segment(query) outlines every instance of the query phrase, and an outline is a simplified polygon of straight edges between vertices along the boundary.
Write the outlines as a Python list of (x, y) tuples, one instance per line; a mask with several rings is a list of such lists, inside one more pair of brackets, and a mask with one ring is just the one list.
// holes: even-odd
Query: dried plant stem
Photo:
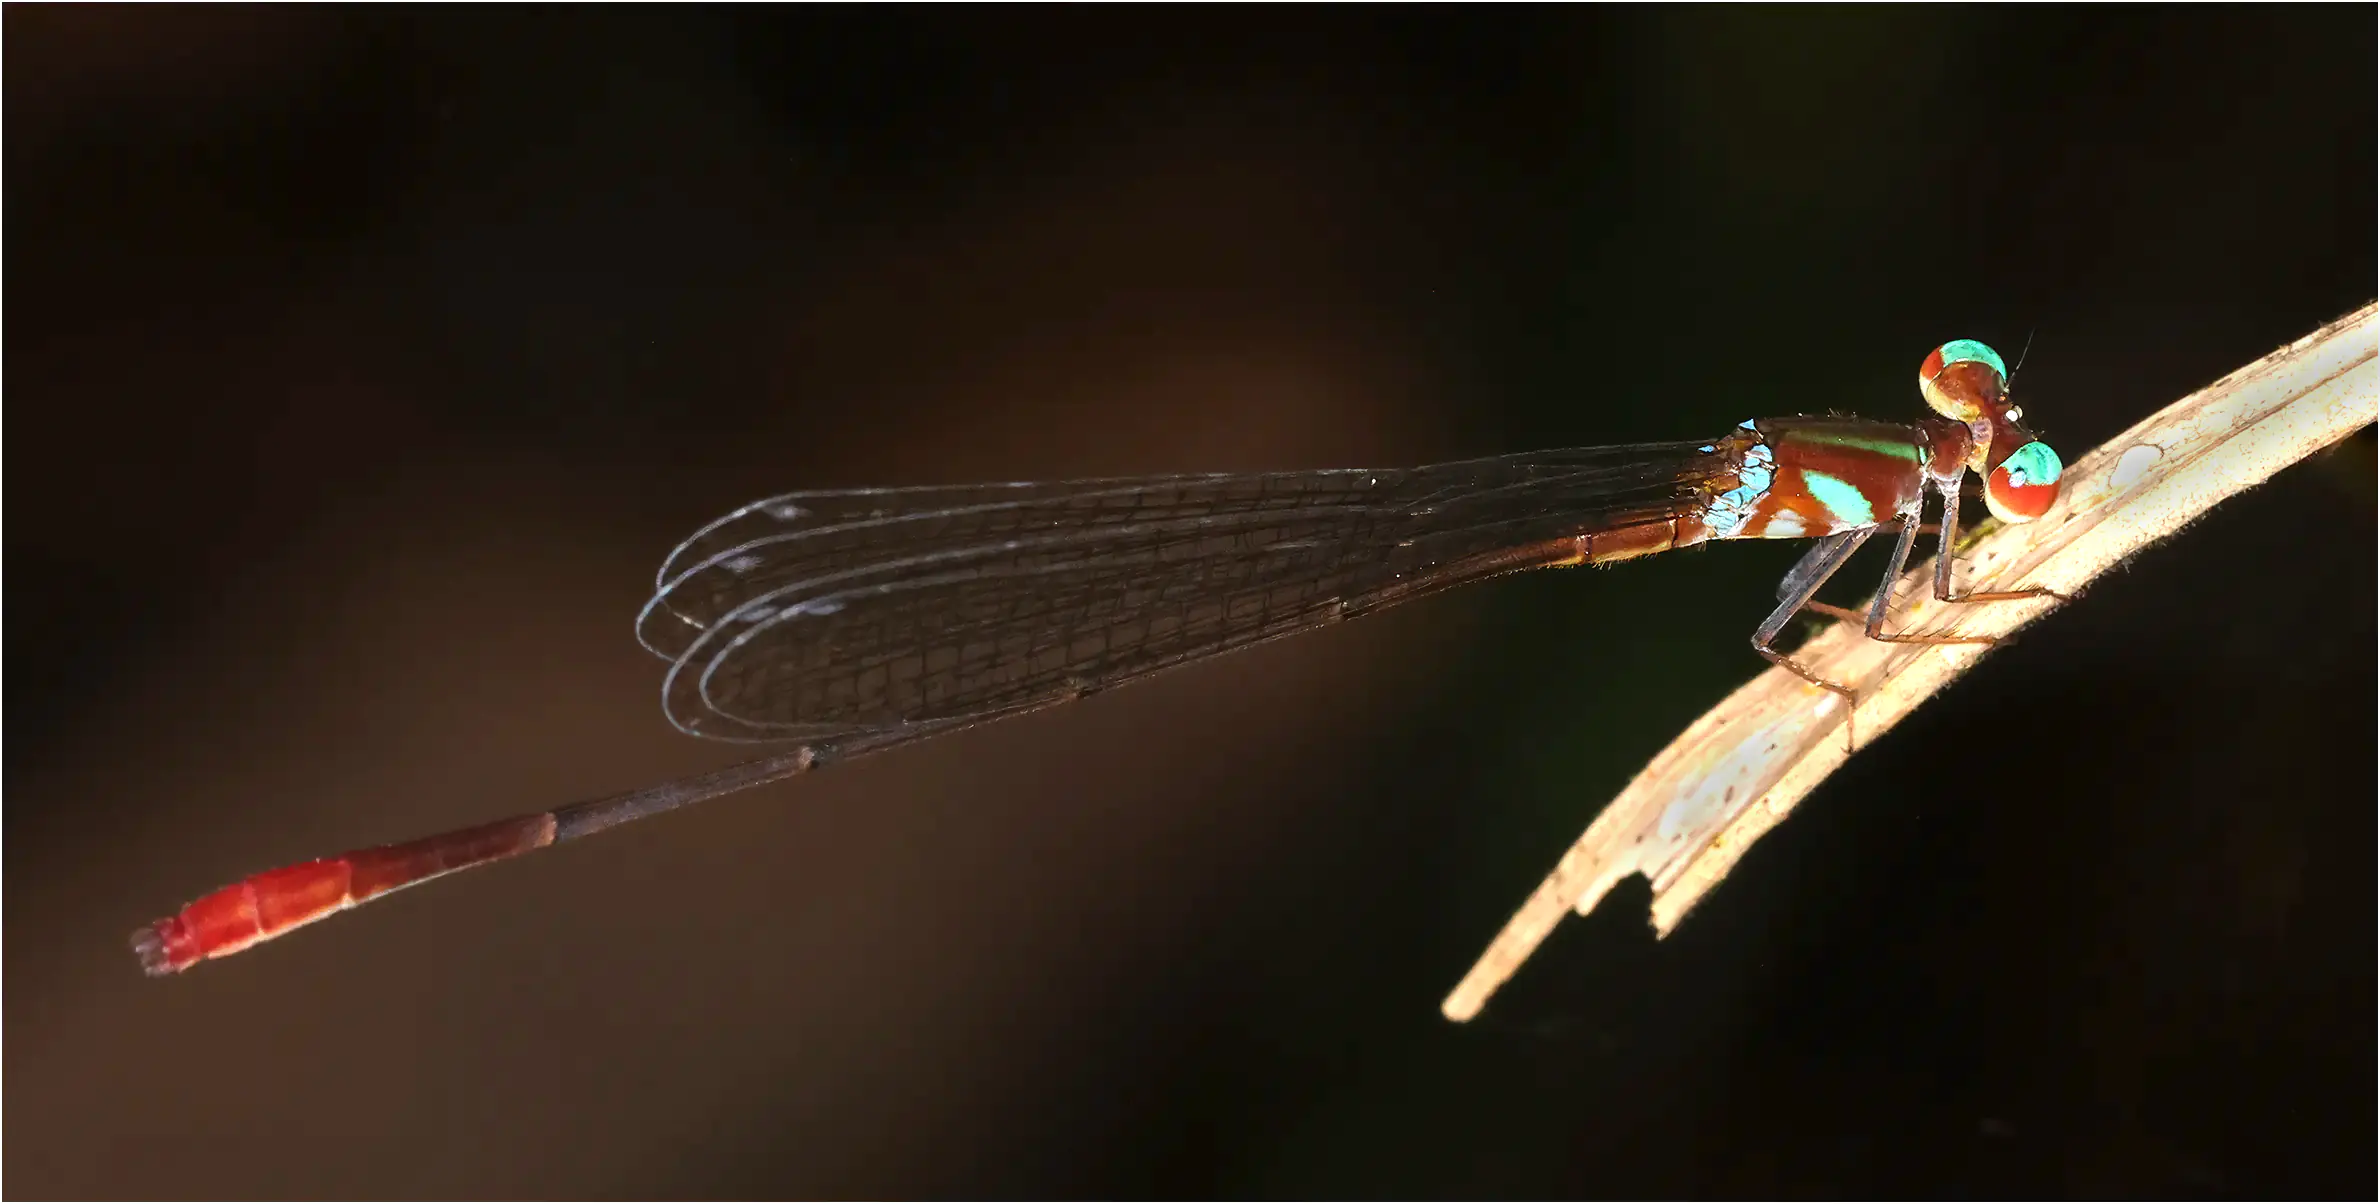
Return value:
[[(1964, 577), (1978, 588), (2046, 587), (2070, 597), (2144, 547), (2174, 534), (2213, 506), (2380, 418), (2380, 323), (2369, 305), (2169, 406), (2072, 464), (2058, 505), (2036, 523), (1985, 530), (1959, 549)], [(1771, 669), (1738, 690), (1679, 735), (1589, 826), (1441, 1005), (1448, 1019), (1468, 1021), (1535, 950), (1566, 909), (1586, 914), (1621, 878), (1643, 872), (1653, 883), (1652, 919), (1665, 937), (1756, 841), (1849, 757), (1841, 701), (1782, 669)], [(1831, 680), (1858, 684), (1857, 740), (1870, 742), (1973, 665), (1989, 648), (1977, 645), (1894, 645), (1871, 641), (1851, 625), (1837, 625), (1805, 645), (1796, 657)], [(1967, 605), (1938, 603), (1931, 596), (1929, 564), (1911, 569), (1895, 590), (1904, 629), (2006, 636), (2061, 605), (2053, 600)]]

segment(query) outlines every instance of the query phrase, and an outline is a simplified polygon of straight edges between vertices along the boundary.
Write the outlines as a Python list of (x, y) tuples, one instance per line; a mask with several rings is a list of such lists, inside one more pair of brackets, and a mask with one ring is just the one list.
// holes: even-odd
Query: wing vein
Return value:
[(795, 492), (752, 503), (704, 526), (670, 553), (638, 622), (639, 641), (668, 661), (663, 704), (672, 722), (691, 734), (738, 741), (831, 740), (1031, 709), (1476, 579), (1562, 559), (1553, 540), (1678, 513), (1694, 503), (1712, 459), (1693, 443), (1560, 450), (1403, 469), (1093, 479), (1071, 482)]

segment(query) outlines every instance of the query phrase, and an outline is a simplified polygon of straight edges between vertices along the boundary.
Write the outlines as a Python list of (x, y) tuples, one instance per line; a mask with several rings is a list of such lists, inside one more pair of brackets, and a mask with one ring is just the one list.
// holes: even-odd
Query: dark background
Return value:
[(443, 884), (168, 982), (141, 979), (123, 936), (192, 895), (267, 865), (619, 790), (735, 758), (669, 730), (629, 624), (660, 555), (711, 514), (789, 487), (1430, 461), (1533, 447), (1711, 435), (1746, 416), (1830, 410), (1913, 417), (1918, 359), (1951, 336), (2033, 349), (2019, 381), (2034, 425), (2070, 455), (2374, 295), (2373, 9), (772, 11), (10, 9), (6, 21), (6, 1171), (10, 1196), (1349, 1195), (2369, 1195), (2374, 1189), (2374, 461), (2369, 433), (2219, 509), (1987, 663), (1828, 782), (1666, 943), (1649, 935), (1641, 881), (1563, 927), (1478, 1024), (1446, 1024), (1437, 1001), (1598, 807), (1681, 725), (1759, 668), (1742, 642), (1799, 545), (1741, 546), (1495, 584)]

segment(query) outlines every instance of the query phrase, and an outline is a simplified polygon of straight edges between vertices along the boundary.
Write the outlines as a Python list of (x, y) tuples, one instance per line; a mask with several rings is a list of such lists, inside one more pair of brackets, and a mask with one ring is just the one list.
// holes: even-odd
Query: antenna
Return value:
[(2005, 386), (2012, 394), (2014, 380), (2017, 372), (2020, 371), (2029, 352), (2030, 346), (2038, 329), (2037, 325), (2028, 331), (2027, 339), (2022, 349), (2016, 366), (2011, 369)]

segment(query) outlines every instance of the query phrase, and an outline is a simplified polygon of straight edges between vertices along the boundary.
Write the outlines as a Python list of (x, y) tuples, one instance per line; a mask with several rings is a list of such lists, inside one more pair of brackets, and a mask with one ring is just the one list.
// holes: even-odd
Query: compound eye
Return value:
[(2022, 445), (1991, 470), (1986, 479), (1984, 494), (1987, 505), (1996, 518), (2008, 523), (2023, 523), (2039, 519), (2056, 500), (2063, 465), (2057, 454), (2045, 443), (2035, 440)]
[(1920, 391), (1931, 408), (1944, 416), (1968, 423), (1980, 420), (2005, 401), (2007, 366), (1996, 351), (1979, 341), (1962, 339), (1949, 342), (1931, 352), (1920, 367)]

